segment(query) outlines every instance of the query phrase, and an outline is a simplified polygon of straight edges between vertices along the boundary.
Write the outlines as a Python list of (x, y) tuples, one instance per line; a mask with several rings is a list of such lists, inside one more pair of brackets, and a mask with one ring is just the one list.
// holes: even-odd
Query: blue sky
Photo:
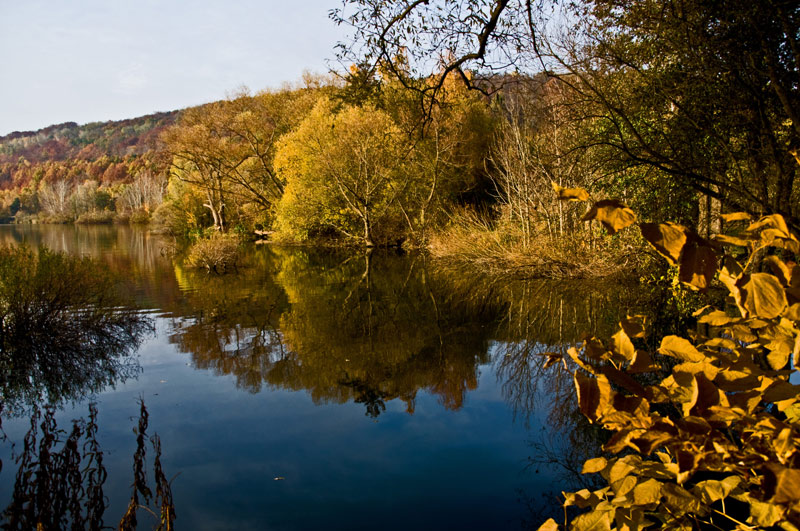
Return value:
[(66, 121), (85, 122), (121, 119), (218, 100), (245, 84), (252, 90), (279, 87), (282, 83), (297, 81), (304, 70), (322, 73), (328, 70), (335, 43), (344, 37), (344, 29), (335, 26), (327, 17), (329, 9), (340, 6), (339, 0), (207, 0), (181, 1), (138, 0), (0, 0), (0, 135), (19, 130), (31, 130)]

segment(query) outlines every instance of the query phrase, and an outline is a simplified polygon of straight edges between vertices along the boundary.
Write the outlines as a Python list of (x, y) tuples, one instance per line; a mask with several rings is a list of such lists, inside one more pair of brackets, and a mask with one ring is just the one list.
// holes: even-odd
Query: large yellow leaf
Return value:
[(719, 310), (714, 310), (709, 313), (702, 316), (698, 320), (699, 324), (700, 323), (708, 324), (712, 326), (724, 326), (733, 322), (737, 320), (737, 319), (730, 316), (723, 311)]
[(610, 531), (611, 527), (611, 523), (610, 512), (606, 511), (593, 511), (576, 517), (571, 526), (571, 531)]
[(749, 498), (750, 508), (750, 517), (747, 522), (765, 527), (771, 527), (782, 520), (785, 510), (784, 508), (772, 503), (761, 502), (755, 499)]
[(774, 463), (766, 465), (763, 485), (765, 494), (770, 502), (781, 504), (793, 504), (800, 501), (800, 470), (788, 468)]
[(671, 265), (675, 265), (678, 261), (683, 247), (687, 240), (687, 229), (681, 225), (670, 223), (661, 224), (647, 223), (641, 223), (640, 228), (643, 236), (656, 250), (656, 251), (667, 259)]
[(591, 378), (576, 371), (574, 378), (577, 391), (580, 410), (590, 421), (594, 422), (598, 420), (607, 412), (612, 401), (614, 393), (607, 378), (601, 374)]
[(705, 504), (710, 504), (716, 501), (727, 497), (731, 492), (735, 488), (741, 483), (741, 479), (737, 476), (730, 476), (721, 481), (717, 480), (708, 480), (699, 482), (692, 488), (692, 492), (702, 500)]
[(692, 362), (700, 362), (705, 360), (705, 356), (698, 351), (687, 339), (672, 335), (663, 338), (659, 350), (661, 354), (667, 355), (683, 361)]
[(603, 200), (596, 202), (582, 219), (583, 221), (598, 220), (608, 231), (612, 235), (618, 231), (629, 226), (636, 221), (636, 216), (633, 211), (618, 200), (610, 199), (612, 200)]
[(662, 483), (654, 479), (649, 479), (637, 485), (633, 490), (633, 494), (634, 504), (639, 505), (648, 505), (656, 503), (660, 500), (662, 493)]
[(788, 305), (784, 290), (775, 276), (765, 273), (755, 273), (748, 276), (743, 276), (737, 284), (740, 289), (743, 307), (747, 310), (750, 316), (755, 316), (766, 319), (771, 319), (780, 315)]
[(617, 333), (612, 336), (611, 346), (614, 351), (615, 352), (620, 355), (626, 360), (630, 361), (633, 359), (635, 352), (634, 346), (630, 338), (622, 327)]
[(665, 483), (662, 488), (664, 496), (665, 505), (670, 509), (672, 513), (676, 515), (691, 514), (695, 514), (700, 516), (704, 515), (707, 511), (701, 502), (694, 496), (685, 489), (678, 485), (671, 483)]

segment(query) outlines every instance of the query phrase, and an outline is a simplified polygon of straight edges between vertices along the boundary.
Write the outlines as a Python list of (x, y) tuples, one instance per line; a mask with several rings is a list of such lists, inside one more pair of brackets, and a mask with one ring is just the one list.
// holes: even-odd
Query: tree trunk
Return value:
[(375, 246), (372, 235), (372, 230), (371, 221), (368, 213), (363, 216), (364, 226), (364, 242), (366, 247), (373, 247)]

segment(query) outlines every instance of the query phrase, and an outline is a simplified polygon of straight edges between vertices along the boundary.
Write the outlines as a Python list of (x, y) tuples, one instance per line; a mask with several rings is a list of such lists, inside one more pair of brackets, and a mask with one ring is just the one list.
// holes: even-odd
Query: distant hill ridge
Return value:
[(114, 157), (123, 157), (131, 155), (140, 155), (149, 150), (155, 148), (157, 137), (164, 128), (174, 123), (180, 111), (172, 111), (150, 114), (145, 116), (117, 121), (95, 122), (82, 125), (72, 122), (52, 125), (35, 131), (23, 132), (13, 132), (0, 138), (0, 163), (17, 162), (20, 156), (31, 162), (57, 161), (73, 158), (93, 160), (103, 155)]
[(143, 167), (161, 171), (165, 165), (160, 153), (159, 136), (163, 130), (176, 122), (181, 111), (155, 113), (139, 117), (116, 121), (94, 122), (82, 125), (72, 122), (51, 125), (36, 131), (14, 132), (0, 137), (0, 189), (20, 189), (43, 180), (66, 179), (72, 181), (93, 179), (108, 185), (127, 180)]

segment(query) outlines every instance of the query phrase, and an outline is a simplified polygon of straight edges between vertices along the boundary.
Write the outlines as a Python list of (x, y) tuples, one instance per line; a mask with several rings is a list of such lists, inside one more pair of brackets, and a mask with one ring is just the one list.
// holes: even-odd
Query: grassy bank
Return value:
[(578, 231), (551, 236), (545, 232), (526, 235), (517, 225), (500, 222), (493, 223), (483, 220), (475, 214), (463, 214), (453, 218), (448, 226), (431, 237), (428, 248), (432, 256), (442, 263), (467, 266), (494, 275), (528, 278), (595, 278), (637, 275), (653, 266), (652, 256), (642, 253), (641, 239), (629, 234), (603, 238), (600, 228), (587, 226)]

